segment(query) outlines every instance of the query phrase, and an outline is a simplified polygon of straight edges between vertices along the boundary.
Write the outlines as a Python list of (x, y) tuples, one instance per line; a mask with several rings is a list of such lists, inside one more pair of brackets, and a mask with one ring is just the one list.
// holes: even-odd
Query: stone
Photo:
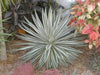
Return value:
[(76, 0), (55, 0), (57, 3), (65, 8), (70, 8), (72, 4), (75, 4), (76, 2)]
[(34, 75), (34, 70), (31, 63), (27, 63), (22, 65), (21, 65), (17, 67), (14, 71), (14, 74), (12, 75)]
[[(71, 8), (72, 4), (76, 4), (76, 0), (55, 0), (57, 3), (65, 8)], [(81, 0), (83, 2), (86, 0)]]
[(60, 72), (56, 69), (50, 69), (48, 70), (47, 70), (40, 75), (60, 75)]

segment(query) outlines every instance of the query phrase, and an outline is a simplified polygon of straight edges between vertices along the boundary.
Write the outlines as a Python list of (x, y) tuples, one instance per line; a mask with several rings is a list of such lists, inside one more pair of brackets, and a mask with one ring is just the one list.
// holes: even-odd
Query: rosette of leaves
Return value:
[(26, 17), (25, 20), (25, 21), (21, 23), (20, 28), (26, 31), (28, 33), (26, 34), (22, 34), (17, 37), (21, 38), (23, 40), (28, 41), (25, 43), (21, 43), (18, 45), (23, 45), (25, 46), (21, 48), (16, 50), (17, 51), (27, 51), (26, 54), (20, 57), (26, 61), (24, 62), (29, 61), (35, 65), (35, 68), (37, 65), (37, 68), (42, 68), (43, 66), (47, 68), (48, 69), (53, 68), (57, 68), (59, 66), (63, 66), (67, 67), (68, 65), (68, 63), (73, 63), (73, 59), (74, 61), (77, 57), (79, 53), (83, 53), (82, 52), (74, 48), (77, 47), (83, 46), (83, 42), (79, 41), (79, 40), (83, 38), (79, 37), (78, 38), (74, 36), (73, 30), (75, 30), (75, 28), (72, 28), (71, 25), (67, 26), (71, 18), (71, 15), (69, 15), (65, 18), (62, 18), (62, 11), (60, 8), (55, 14), (55, 11), (51, 9), (50, 8), (47, 14), (47, 10), (42, 10), (42, 20), (39, 19), (39, 15), (37, 15), (36, 11), (34, 16), (33, 14), (32, 17), (34, 23), (30, 22)]

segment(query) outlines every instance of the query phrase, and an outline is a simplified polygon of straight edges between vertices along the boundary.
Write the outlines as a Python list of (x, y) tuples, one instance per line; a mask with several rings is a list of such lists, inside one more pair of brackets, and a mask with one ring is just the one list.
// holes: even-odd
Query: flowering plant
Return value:
[(85, 0), (83, 3), (81, 0), (77, 0), (75, 1), (79, 4), (77, 5), (72, 8), (73, 10), (75, 10), (70, 13), (74, 15), (74, 17), (71, 22), (73, 22), (73, 25), (77, 26), (77, 31), (81, 32), (83, 34), (87, 34), (88, 35), (88, 39), (85, 40), (86, 43), (89, 43), (89, 47), (91, 50), (94, 45), (97, 49), (100, 45), (100, 0)]

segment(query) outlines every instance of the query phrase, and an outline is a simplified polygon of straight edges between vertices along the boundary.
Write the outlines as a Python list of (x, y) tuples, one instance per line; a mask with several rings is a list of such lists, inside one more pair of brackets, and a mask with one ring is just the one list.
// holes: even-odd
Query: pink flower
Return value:
[(95, 8), (95, 6), (96, 6), (94, 2), (90, 4), (89, 4), (87, 8), (88, 10), (88, 12), (92, 12)]
[(91, 24), (87, 24), (86, 27), (83, 28), (82, 33), (83, 34), (89, 34), (93, 32), (93, 25)]

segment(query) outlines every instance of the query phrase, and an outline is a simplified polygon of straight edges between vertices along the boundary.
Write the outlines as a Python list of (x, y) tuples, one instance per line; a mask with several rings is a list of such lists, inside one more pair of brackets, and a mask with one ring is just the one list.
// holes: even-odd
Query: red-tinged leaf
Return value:
[(84, 1), (80, 0), (76, 0), (77, 3), (82, 3)]
[(94, 41), (94, 40), (98, 39), (99, 35), (99, 34), (93, 31), (89, 36), (90, 40)]
[(96, 45), (97, 51), (100, 51), (100, 39), (98, 39), (98, 42), (97, 40)]
[(100, 46), (97, 47), (97, 52), (100, 52)]
[(89, 40), (86, 40), (83, 42), (88, 43), (89, 43)]
[(89, 34), (93, 32), (93, 25), (91, 24), (87, 24), (86, 27), (83, 28), (82, 33), (83, 34)]
[(70, 12), (70, 14), (76, 14), (77, 10), (76, 8), (75, 10)]
[(73, 11), (69, 13), (72, 14), (72, 15), (76, 13), (77, 12)]
[(72, 9), (76, 9), (79, 8), (79, 5), (74, 5), (76, 6), (72, 7)]
[(81, 8), (83, 14), (85, 11), (84, 7)]
[(96, 48), (100, 47), (99, 44), (100, 46), (100, 40), (99, 38), (96, 42)]
[(71, 20), (68, 25), (69, 25), (76, 21), (76, 18), (75, 18), (71, 19)]
[(79, 25), (84, 26), (85, 20), (81, 19), (79, 19), (78, 22)]
[(93, 29), (97, 32), (98, 32), (99, 28), (99, 26), (95, 26)]
[(100, 1), (98, 1), (97, 4), (100, 10)]
[(89, 13), (93, 11), (94, 10), (96, 6), (94, 2), (90, 4), (89, 4), (87, 8)]
[(90, 3), (90, 0), (86, 0), (85, 3), (88, 4)]
[(82, 15), (82, 12), (77, 12), (75, 16), (79, 16)]

